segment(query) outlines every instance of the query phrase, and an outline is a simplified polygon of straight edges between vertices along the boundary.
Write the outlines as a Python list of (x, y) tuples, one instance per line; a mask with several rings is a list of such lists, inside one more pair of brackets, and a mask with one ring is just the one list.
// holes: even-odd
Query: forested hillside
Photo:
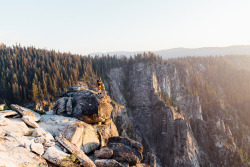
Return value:
[[(0, 97), (1, 103), (6, 102), (7, 104), (14, 103), (18, 104), (32, 101), (36, 102), (45, 100), (49, 102), (50, 101), (56, 99), (61, 92), (66, 91), (68, 87), (77, 84), (78, 80), (83, 80), (91, 84), (95, 84), (97, 74), (104, 77), (107, 71), (108, 72), (111, 67), (120, 67), (128, 62), (135, 61), (142, 58), (141, 54), (135, 58), (126, 59), (126, 57), (119, 59), (115, 56), (90, 57), (77, 55), (76, 54), (55, 52), (44, 49), (37, 49), (33, 47), (22, 47), (20, 46), (6, 47), (3, 43), (0, 47)], [(150, 61), (156, 60), (158, 58), (152, 54), (148, 55), (144, 53), (144, 59)]]

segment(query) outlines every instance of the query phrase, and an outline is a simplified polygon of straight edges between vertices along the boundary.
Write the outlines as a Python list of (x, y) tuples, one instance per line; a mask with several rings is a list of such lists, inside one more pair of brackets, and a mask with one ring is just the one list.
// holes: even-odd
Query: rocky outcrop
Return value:
[(100, 143), (99, 138), (95, 129), (90, 125), (86, 123), (80, 121), (75, 118), (67, 117), (56, 115), (42, 115), (41, 121), (39, 123), (40, 127), (44, 128), (47, 131), (51, 133), (54, 137), (59, 136), (59, 134), (62, 134), (65, 138), (79, 147), (86, 153), (93, 151), (98, 147)]
[(67, 116), (75, 117), (78, 119), (87, 123), (94, 123), (105, 122), (105, 120), (110, 118), (111, 114), (111, 112), (113, 109), (112, 105), (110, 103), (111, 101), (109, 96), (105, 95), (102, 97), (100, 97), (96, 94), (91, 91), (87, 90), (82, 90), (80, 91), (74, 92), (70, 92), (63, 95), (61, 96), (65, 96), (67, 97), (62, 97), (58, 99), (54, 106), (54, 110), (56, 114), (60, 114), (64, 113), (64, 115), (69, 115)]
[(47, 166), (47, 162), (37, 154), (32, 152), (28, 149), (27, 150), (27, 145), (31, 146), (30, 145), (31, 141), (28, 138), (16, 133), (11, 132), (0, 138), (0, 162), (1, 166), (11, 167), (18, 166)]
[[(48, 165), (45, 159), (52, 164), (59, 166), (73, 166), (80, 162), (85, 167), (106, 166), (126, 166), (133, 165), (146, 166), (141, 164), (143, 148), (141, 144), (129, 138), (119, 137), (118, 130), (110, 117), (113, 108), (110, 104), (111, 100), (109, 96), (102, 94), (102, 97), (97, 96), (91, 91), (82, 90), (77, 92), (72, 93), (72, 97), (64, 97), (58, 100), (57, 104), (55, 106), (56, 111), (42, 116), (26, 108), (15, 105), (10, 105), (18, 112), (12, 111), (4, 111), (0, 113), (0, 117), (2, 121), (2, 125), (0, 131), (0, 151), (6, 152), (8, 150), (5, 146), (1, 145), (1, 139), (19, 143), (14, 147), (21, 147), (30, 153), (40, 157), (34, 165), (42, 165), (46, 166)], [(93, 119), (93, 115), (95, 118), (95, 123), (97, 119), (103, 119), (103, 124), (92, 124), (88, 124), (85, 118), (85, 123), (79, 119), (85, 117), (88, 119)], [(23, 127), (12, 128), (20, 124), (18, 121), (22, 121), (22, 126), (24, 126), (25, 132), (19, 131)], [(13, 164), (10, 160), (9, 165), (6, 161), (7, 166), (18, 166), (16, 160)], [(26, 165), (33, 166), (33, 162), (27, 158), (28, 162), (24, 161)], [(22, 115), (22, 118), (10, 117), (18, 113)], [(63, 116), (65, 113), (74, 117), (69, 117)], [(84, 108), (79, 107), (84, 104)], [(23, 122), (24, 122), (30, 126), (26, 126)], [(90, 106), (93, 104), (98, 104), (94, 106)], [(0, 155), (0, 157), (0, 163), (2, 160)], [(91, 97), (88, 99), (87, 95)], [(97, 149), (101, 146), (100, 150)], [(77, 107), (77, 113), (75, 111)], [(95, 156), (92, 154), (95, 152)]]
[(66, 139), (80, 148), (85, 152), (83, 153), (89, 153), (97, 149), (97, 148), (100, 144), (100, 142), (97, 134), (95, 129), (90, 125), (86, 123), (82, 122), (76, 122), (78, 123), (70, 124), (66, 125), (64, 129), (62, 134)]

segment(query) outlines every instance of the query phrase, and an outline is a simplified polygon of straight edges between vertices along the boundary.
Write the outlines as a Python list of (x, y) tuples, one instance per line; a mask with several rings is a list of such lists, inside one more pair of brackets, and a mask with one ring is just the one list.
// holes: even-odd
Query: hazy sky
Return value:
[(184, 47), (193, 48), (207, 46), (250, 45), (250, 0), (66, 0), (68, 1), (60, 0), (0, 0), (0, 43), (4, 43), (8, 45), (19, 43), (23, 46), (35, 46), (41, 48), (53, 49), (63, 51), (69, 51), (73, 53), (87, 54), (93, 52), (126, 51), (158, 50), (179, 47)]

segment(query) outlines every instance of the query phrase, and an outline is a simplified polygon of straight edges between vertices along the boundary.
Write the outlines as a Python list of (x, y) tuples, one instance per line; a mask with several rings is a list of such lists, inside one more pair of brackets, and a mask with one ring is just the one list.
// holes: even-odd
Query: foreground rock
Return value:
[(104, 146), (106, 146), (108, 142), (108, 139), (111, 137), (115, 136), (119, 136), (119, 134), (116, 126), (112, 121), (111, 119), (111, 122), (107, 124), (97, 125), (98, 124), (94, 125), (93, 126), (95, 130), (96, 128), (96, 132), (97, 130), (99, 137), (100, 135), (100, 143), (101, 147)]
[(27, 126), (20, 118), (15, 118), (17, 119), (8, 119), (8, 125), (4, 126), (2, 126), (0, 127), (2, 131), (7, 132), (14, 132), (19, 134), (24, 135), (29, 133), (29, 128)]
[(89, 159), (87, 155), (85, 155), (83, 151), (73, 144), (60, 135), (59, 137), (56, 137), (56, 140), (61, 144), (69, 151), (76, 156), (77, 156), (78, 160), (82, 163), (84, 167), (95, 167), (95, 164)]
[(111, 158), (113, 154), (113, 150), (107, 147), (102, 147), (101, 149), (96, 151), (95, 153), (95, 157), (99, 158), (100, 159), (107, 159)]
[(96, 167), (124, 167), (124, 166), (115, 160), (111, 159), (99, 159), (95, 161), (95, 163)]
[(105, 122), (105, 120), (110, 118), (111, 112), (113, 109), (112, 105), (110, 103), (111, 101), (109, 96), (105, 95), (101, 98), (96, 94), (88, 90), (79, 90), (81, 91), (65, 93), (62, 97), (58, 99), (54, 106), (54, 110), (56, 114), (60, 114), (59, 115), (63, 113), (70, 116), (75, 117), (87, 123), (92, 123)]
[(29, 116), (23, 116), (22, 119), (22, 121), (26, 123), (28, 125), (34, 128), (39, 128), (39, 125), (36, 123), (34, 118)]
[(133, 165), (139, 164), (142, 159), (143, 146), (139, 143), (131, 139), (126, 138), (117, 136), (119, 137), (113, 137), (109, 138), (107, 147), (108, 147), (113, 150), (113, 154), (111, 158), (116, 160), (117, 161), (121, 162), (125, 162), (129, 163), (130, 166), (135, 166)]
[(56, 115), (42, 115), (41, 118), (40, 122), (38, 123), (41, 128), (42, 128), (46, 131), (50, 133), (55, 137), (55, 136), (59, 136), (60, 133), (63, 133), (63, 131), (66, 125), (73, 124), (80, 121), (74, 118), (67, 117)]
[(16, 111), (20, 114), (22, 115), (22, 120), (28, 125), (35, 128), (37, 128), (40, 126), (35, 122), (38, 121), (41, 119), (40, 114), (37, 113), (31, 110), (20, 106), (15, 104), (11, 104), (11, 108)]
[(99, 145), (103, 146), (107, 145), (108, 139), (108, 138), (119, 135), (117, 129), (115, 125), (112, 121), (108, 124), (98, 125), (97, 124), (93, 125), (88, 124), (71, 117), (67, 117), (56, 115), (42, 115), (40, 120), (39, 125), (42, 128), (46, 131), (50, 133), (55, 137), (55, 136), (59, 136), (60, 133), (68, 140), (72, 143), (73, 143), (80, 148), (87, 154), (95, 150), (96, 150)]
[(15, 104), (11, 104), (11, 108), (16, 111), (23, 116), (28, 116), (33, 118), (35, 122), (36, 121), (39, 121), (41, 118), (40, 114), (37, 113), (31, 110), (20, 106)]
[(0, 126), (6, 126), (10, 124), (9, 120), (5, 118), (0, 117)]
[(54, 137), (59, 135), (60, 134), (61, 134), (68, 140), (73, 143), (80, 148), (86, 153), (88, 153), (94, 151), (100, 144), (99, 138), (97, 134), (95, 129), (90, 125), (81, 121), (80, 121), (75, 118), (67, 117), (56, 115), (42, 115), (41, 121), (39, 123), (40, 127), (44, 128), (47, 132), (51, 133)]
[(68, 154), (67, 154), (64, 152), (60, 150), (55, 147), (49, 147), (46, 151), (42, 156), (44, 158), (50, 162), (56, 165), (63, 165), (64, 161), (64, 159), (65, 159), (70, 155)]
[(8, 134), (1, 138), (0, 139), (0, 166), (12, 167), (19, 166), (47, 166), (47, 162), (45, 160), (35, 153), (29, 151), (24, 145), (27, 142), (29, 142), (24, 136), (20, 137), (22, 135), (15, 135), (13, 132), (12, 134)]
[(116, 137), (110, 137), (108, 140), (108, 145), (115, 143), (121, 143), (134, 149), (138, 152), (141, 153), (143, 152), (143, 148), (142, 144), (141, 144), (138, 142), (134, 140), (127, 138), (118, 136)]
[(90, 125), (86, 123), (82, 122), (79, 122), (75, 123), (66, 125), (64, 129), (63, 130), (63, 137), (64, 137), (72, 143), (79, 147), (80, 148), (85, 152), (83, 153), (89, 153), (97, 149), (97, 148), (100, 144), (100, 142), (97, 134), (95, 129)]
[(5, 111), (0, 111), (0, 117), (5, 118), (3, 117), (9, 116), (13, 116), (19, 114), (15, 111), (11, 110), (3, 110)]
[(42, 155), (44, 153), (44, 149), (42, 144), (38, 143), (32, 143), (30, 147), (31, 147), (31, 150), (39, 155)]

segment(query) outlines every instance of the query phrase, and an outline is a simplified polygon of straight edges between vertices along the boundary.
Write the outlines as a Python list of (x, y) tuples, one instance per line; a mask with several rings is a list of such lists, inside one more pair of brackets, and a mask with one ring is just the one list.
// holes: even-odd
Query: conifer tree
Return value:
[(32, 100), (36, 102), (38, 101), (38, 88), (36, 84), (35, 83), (34, 81), (32, 84)]

